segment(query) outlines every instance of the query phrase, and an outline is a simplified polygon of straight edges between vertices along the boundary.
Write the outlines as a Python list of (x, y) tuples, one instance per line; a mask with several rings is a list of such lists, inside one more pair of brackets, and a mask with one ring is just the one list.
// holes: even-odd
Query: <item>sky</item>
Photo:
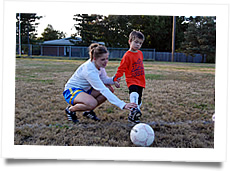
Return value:
[(74, 11), (66, 12), (65, 12), (64, 16), (63, 13), (53, 13), (51, 10), (50, 12), (42, 13), (37, 13), (37, 16), (42, 16), (44, 17), (39, 20), (38, 19), (39, 24), (37, 29), (38, 33), (38, 37), (41, 37), (41, 33), (45, 31), (44, 30), (48, 25), (48, 24), (52, 25), (54, 30), (62, 31), (62, 32), (66, 33), (66, 37), (70, 37), (72, 35), (70, 34), (76, 33), (76, 31), (74, 27), (74, 24), (76, 24), (76, 21), (73, 20), (73, 16), (77, 13), (72, 12)]
[[(38, 36), (36, 37), (41, 37), (41, 34), (48, 25), (49, 24), (53, 26), (53, 29), (61, 32), (66, 33), (66, 37), (70, 37), (72, 35), (70, 34), (76, 33), (76, 28), (75, 30), (74, 24), (76, 24), (76, 22), (77, 21), (73, 20), (74, 15), (78, 13), (71, 11), (66, 11), (65, 9), (65, 12), (58, 12), (48, 11), (41, 13), (39, 13), (38, 11), (37, 16), (42, 16), (44, 17), (39, 20), (38, 19), (39, 24), (37, 29), (38, 33)], [(104, 13), (99, 13), (99, 14), (104, 15), (109, 15)], [(87, 13), (88, 14), (90, 15), (91, 14)]]

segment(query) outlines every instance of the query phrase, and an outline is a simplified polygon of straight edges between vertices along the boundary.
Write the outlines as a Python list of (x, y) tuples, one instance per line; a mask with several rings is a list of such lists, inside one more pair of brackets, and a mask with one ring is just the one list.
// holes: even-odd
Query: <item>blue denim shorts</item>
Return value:
[(90, 90), (87, 91), (87, 92), (82, 89), (78, 88), (70, 88), (66, 90), (63, 92), (64, 99), (65, 97), (66, 102), (72, 105), (74, 105), (74, 100), (77, 96), (79, 94), (82, 92), (84, 92), (88, 94), (92, 94), (91, 93), (93, 89), (92, 87)]

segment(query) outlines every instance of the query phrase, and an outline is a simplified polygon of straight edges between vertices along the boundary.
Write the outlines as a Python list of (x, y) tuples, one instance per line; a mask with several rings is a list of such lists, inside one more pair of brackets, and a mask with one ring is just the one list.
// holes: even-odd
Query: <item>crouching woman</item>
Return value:
[(65, 99), (71, 106), (69, 106), (65, 109), (66, 115), (67, 113), (68, 120), (75, 122), (74, 123), (78, 122), (76, 114), (77, 111), (84, 111), (83, 115), (96, 121), (100, 120), (96, 115), (93, 110), (101, 104), (107, 100), (121, 109), (125, 109), (130, 110), (138, 106), (134, 103), (126, 103), (113, 94), (113, 89), (110, 85), (114, 83), (116, 87), (120, 87), (118, 81), (114, 82), (112, 77), (108, 77), (106, 73), (105, 68), (108, 62), (108, 58), (109, 54), (107, 48), (104, 46), (95, 43), (90, 45), (89, 50), (90, 59), (88, 60), (79, 67), (77, 69), (65, 85), (63, 95)]

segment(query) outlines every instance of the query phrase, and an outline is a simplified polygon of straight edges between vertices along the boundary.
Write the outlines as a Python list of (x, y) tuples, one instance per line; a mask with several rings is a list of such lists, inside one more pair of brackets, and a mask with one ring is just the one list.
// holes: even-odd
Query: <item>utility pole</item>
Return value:
[(172, 35), (172, 57), (171, 61), (173, 62), (174, 61), (174, 57), (175, 45), (175, 36), (176, 22), (176, 16), (173, 16), (173, 22)]
[(28, 56), (32, 55), (30, 53), (30, 46), (29, 33), (29, 20), (27, 23), (27, 32), (28, 46)]
[(18, 32), (19, 36), (19, 55), (21, 58), (21, 27), (20, 22), (21, 14), (19, 12), (19, 28)]

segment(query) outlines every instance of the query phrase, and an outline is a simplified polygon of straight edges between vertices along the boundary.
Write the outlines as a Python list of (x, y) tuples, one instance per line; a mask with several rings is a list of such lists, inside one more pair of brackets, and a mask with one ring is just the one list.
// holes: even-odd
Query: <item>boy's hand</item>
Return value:
[[(121, 77), (120, 77), (116, 79), (117, 82), (119, 83), (121, 79)], [(115, 80), (116, 76), (113, 76), (113, 80), (115, 83), (114, 79)]]
[(114, 84), (116, 88), (120, 88), (120, 86), (119, 82), (115, 81)]
[(119, 77), (119, 79), (118, 77), (116, 81), (119, 83), (121, 81), (121, 77)]

